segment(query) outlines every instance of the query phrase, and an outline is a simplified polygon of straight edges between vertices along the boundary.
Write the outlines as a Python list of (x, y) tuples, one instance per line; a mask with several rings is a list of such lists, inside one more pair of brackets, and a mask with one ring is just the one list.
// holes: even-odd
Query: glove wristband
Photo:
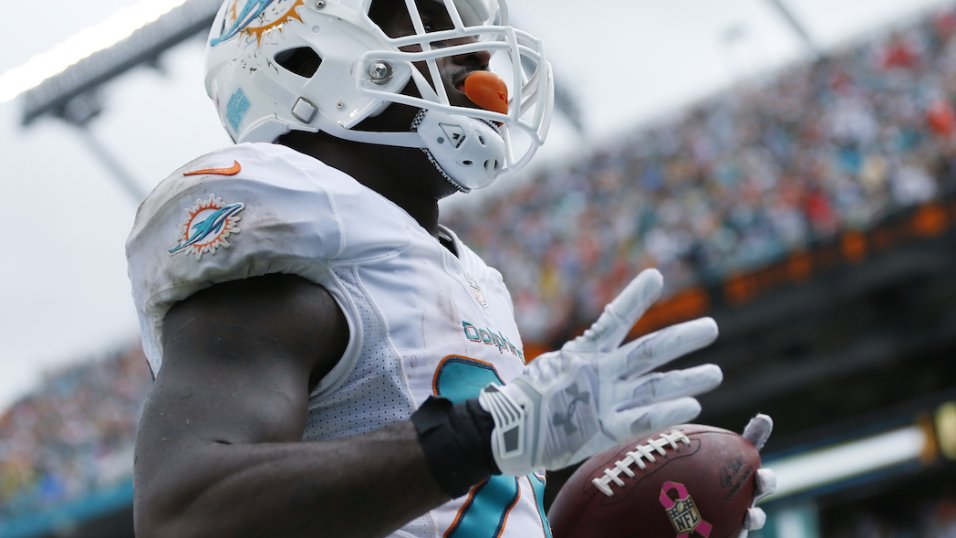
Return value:
[(454, 498), (464, 495), (472, 486), (494, 474), (500, 474), (492, 453), (491, 440), (494, 423), (492, 416), (479, 405), (477, 398), (456, 404), (445, 398), (430, 397), (411, 415), (411, 421), (415, 427), (431, 474), (442, 490)]
[[(492, 449), (495, 460), (499, 467), (509, 474), (518, 475), (530, 472), (532, 458), (526, 447), (526, 412), (524, 408), (497, 385), (489, 385), (482, 390), (479, 396), (479, 403), (492, 417), (496, 428), (492, 433)], [(519, 380), (515, 380), (512, 386), (518, 386), (524, 383)]]

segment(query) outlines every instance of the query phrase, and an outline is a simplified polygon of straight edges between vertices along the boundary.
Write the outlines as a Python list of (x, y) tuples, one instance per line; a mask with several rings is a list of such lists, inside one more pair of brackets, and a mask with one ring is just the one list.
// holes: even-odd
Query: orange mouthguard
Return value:
[(508, 90), (504, 81), (496, 75), (487, 71), (475, 71), (464, 80), (464, 92), (471, 101), (483, 109), (504, 114), (508, 114)]

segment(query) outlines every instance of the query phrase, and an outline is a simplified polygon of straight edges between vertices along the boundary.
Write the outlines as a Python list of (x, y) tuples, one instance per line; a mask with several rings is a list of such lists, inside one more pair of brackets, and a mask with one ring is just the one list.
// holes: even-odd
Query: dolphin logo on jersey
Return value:
[[(273, 29), (280, 29), (288, 20), (302, 20), (296, 12), (297, 8), (304, 5), (304, 0), (234, 0), (227, 10), (227, 16), (222, 33), (219, 37), (210, 40), (210, 46), (216, 46), (231, 39), (241, 33), (255, 35), (257, 43), (261, 44), (262, 38), (265, 33)], [(259, 26), (253, 26), (253, 22), (259, 20)], [(290, 1), (292, 5), (285, 8), (282, 4), (288, 5)], [(241, 10), (237, 8), (242, 5)]]
[(231, 246), (226, 238), (240, 231), (238, 221), (242, 218), (238, 215), (245, 207), (244, 203), (223, 204), (220, 198), (212, 194), (207, 201), (199, 200), (196, 205), (188, 211), (188, 218), (184, 224), (179, 244), (169, 249), (168, 253), (172, 255), (187, 251), (192, 252), (198, 260), (206, 253), (214, 254), (218, 248)]

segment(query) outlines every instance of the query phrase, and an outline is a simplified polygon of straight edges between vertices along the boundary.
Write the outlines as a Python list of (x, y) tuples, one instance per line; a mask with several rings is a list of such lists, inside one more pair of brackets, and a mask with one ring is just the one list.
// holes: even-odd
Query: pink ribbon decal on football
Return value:
[[(689, 538), (692, 533), (708, 538), (712, 531), (712, 525), (708, 522), (703, 520), (696, 506), (685, 485), (668, 481), (663, 484), (659, 498), (661, 504), (665, 509), (677, 533), (677, 538)], [(671, 497), (670, 492), (676, 493), (676, 498)]]

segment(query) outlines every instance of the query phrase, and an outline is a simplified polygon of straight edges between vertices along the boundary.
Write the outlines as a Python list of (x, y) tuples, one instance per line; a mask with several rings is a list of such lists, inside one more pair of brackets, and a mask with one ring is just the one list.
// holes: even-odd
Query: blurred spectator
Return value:
[(945, 498), (940, 500), (928, 509), (925, 520), (925, 536), (928, 538), (956, 538), (956, 498)]

